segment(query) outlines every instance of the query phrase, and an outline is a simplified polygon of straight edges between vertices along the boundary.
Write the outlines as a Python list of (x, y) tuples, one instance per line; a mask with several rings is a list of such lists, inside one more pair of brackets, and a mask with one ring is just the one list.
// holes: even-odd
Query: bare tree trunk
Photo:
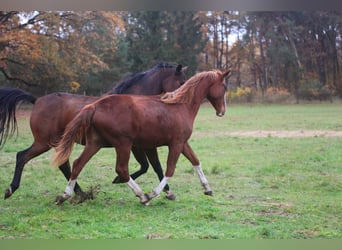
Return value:
[(259, 35), (259, 42), (260, 50), (261, 62), (261, 66), (262, 72), (261, 70), (262, 77), (261, 75), (262, 81), (261, 87), (262, 91), (262, 95), (264, 95), (264, 94), (267, 89), (268, 85), (267, 78), (268, 80), (266, 64), (265, 55), (262, 38), (262, 35)]
[(296, 64), (298, 68), (298, 71), (296, 72), (300, 73), (295, 75), (299, 76), (298, 75), (301, 77), (295, 77), (294, 82), (294, 90), (295, 94), (297, 97), (297, 104), (298, 102), (298, 97), (299, 81), (305, 79), (304, 67), (303, 66), (300, 59), (298, 52), (297, 47), (294, 40), (293, 35), (289, 26), (288, 27), (284, 21), (280, 18), (277, 18), (278, 22), (279, 21), (281, 28), (281, 30), (286, 41), (287, 40), (288, 40), (291, 48), (295, 57)]

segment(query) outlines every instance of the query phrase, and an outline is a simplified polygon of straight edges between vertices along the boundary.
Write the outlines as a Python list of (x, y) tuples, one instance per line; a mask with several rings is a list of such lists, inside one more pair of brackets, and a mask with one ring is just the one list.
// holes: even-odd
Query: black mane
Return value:
[(175, 68), (177, 67), (166, 62), (159, 62), (146, 71), (131, 74), (124, 78), (121, 82), (117, 83), (115, 87), (111, 90), (108, 92), (111, 94), (122, 94), (126, 92), (126, 90), (130, 88), (136, 84), (143, 78), (148, 76), (161, 69), (170, 68)]

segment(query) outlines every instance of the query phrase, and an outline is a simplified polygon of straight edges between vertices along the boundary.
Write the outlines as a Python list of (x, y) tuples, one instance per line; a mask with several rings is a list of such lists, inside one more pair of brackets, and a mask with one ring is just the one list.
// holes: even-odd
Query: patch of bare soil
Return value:
[(193, 135), (200, 137), (213, 135), (211, 136), (219, 136), (242, 137), (251, 137), (262, 138), (269, 137), (284, 138), (319, 137), (342, 137), (342, 131), (326, 130), (309, 130), (283, 131), (281, 130), (277, 131), (273, 131), (258, 130), (254, 131), (247, 131), (221, 132), (198, 132), (194, 131)]

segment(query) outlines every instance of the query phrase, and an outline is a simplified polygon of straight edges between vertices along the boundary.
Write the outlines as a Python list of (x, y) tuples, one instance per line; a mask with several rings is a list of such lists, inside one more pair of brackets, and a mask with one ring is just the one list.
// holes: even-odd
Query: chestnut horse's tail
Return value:
[(18, 129), (16, 117), (16, 110), (18, 105), (24, 102), (28, 102), (34, 104), (36, 100), (36, 97), (22, 90), (13, 88), (1, 88), (0, 91), (0, 149), (4, 145), (8, 137), (12, 136)]
[(67, 161), (72, 153), (74, 142), (81, 142), (86, 140), (86, 134), (90, 126), (93, 115), (95, 111), (95, 107), (92, 103), (84, 107), (80, 112), (73, 120), (69, 122), (65, 130), (61, 140), (58, 143), (56, 147), (56, 152), (54, 156), (52, 161), (54, 166), (59, 166)]

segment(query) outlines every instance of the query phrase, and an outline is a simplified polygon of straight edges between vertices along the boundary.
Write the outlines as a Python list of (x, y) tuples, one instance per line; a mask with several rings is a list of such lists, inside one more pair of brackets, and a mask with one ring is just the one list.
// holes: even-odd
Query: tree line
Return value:
[(80, 12), (70, 11), (33, 11), (29, 12), (9, 11), (0, 11), (0, 85), (24, 88), (34, 93), (41, 95), (56, 91), (71, 91), (93, 95), (98, 95), (104, 93), (127, 74), (148, 69), (155, 63), (162, 61), (188, 66), (187, 76), (191, 76), (196, 72), (215, 68), (222, 69), (231, 68), (233, 72), (229, 80), (230, 88), (248, 88), (263, 95), (270, 89), (280, 89), (299, 97), (315, 98), (325, 93), (342, 96), (342, 82), (340, 74), (342, 35), (342, 11), (280, 11), (258, 12), (224, 11), (87, 11)]

